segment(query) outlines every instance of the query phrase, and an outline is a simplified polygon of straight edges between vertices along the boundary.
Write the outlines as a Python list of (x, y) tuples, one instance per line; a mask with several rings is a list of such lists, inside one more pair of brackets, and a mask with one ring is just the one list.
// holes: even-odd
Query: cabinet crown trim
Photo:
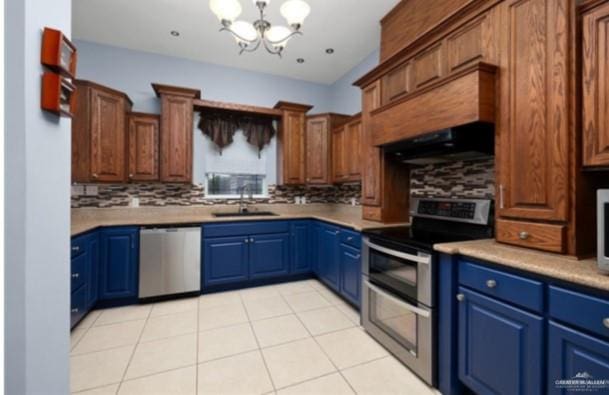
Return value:
[(157, 83), (152, 83), (151, 85), (157, 97), (161, 97), (161, 95), (166, 94), (170, 95), (190, 97), (200, 99), (201, 95), (201, 91), (197, 89), (168, 85), (161, 84)]

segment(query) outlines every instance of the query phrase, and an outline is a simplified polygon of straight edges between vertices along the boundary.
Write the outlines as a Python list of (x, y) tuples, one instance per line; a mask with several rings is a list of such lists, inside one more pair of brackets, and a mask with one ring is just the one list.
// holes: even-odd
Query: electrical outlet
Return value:
[(356, 198), (351, 198), (351, 204), (352, 206), (356, 206), (357, 203)]
[(301, 197), (301, 204), (307, 204), (307, 200), (306, 196), (302, 196), (304, 197)]
[(94, 196), (98, 195), (98, 186), (96, 185), (88, 185), (83, 189), (85, 189), (85, 193), (83, 193), (87, 196)]
[(132, 197), (134, 196), (130, 197), (130, 207), (134, 208), (138, 208), (140, 206), (140, 202), (139, 197)]

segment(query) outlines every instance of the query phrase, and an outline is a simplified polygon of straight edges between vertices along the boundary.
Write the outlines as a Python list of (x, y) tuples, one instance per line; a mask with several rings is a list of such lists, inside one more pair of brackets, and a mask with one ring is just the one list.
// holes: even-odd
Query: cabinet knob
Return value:
[(465, 295), (460, 293), (456, 295), (456, 298), (458, 302), (460, 302), (464, 301), (465, 297)]
[(249, 243), (249, 239), (247, 237), (245, 240), (245, 243)]
[(71, 309), (71, 312), (74, 313), (78, 313), (79, 311), (79, 309), (77, 308)]
[(603, 322), (603, 325), (607, 328), (609, 328), (609, 316), (608, 318), (604, 318), (602, 322)]
[(353, 239), (353, 237), (349, 237), (348, 236), (347, 241), (352, 241)]
[(528, 232), (522, 231), (519, 234), (519, 238), (522, 240), (527, 240), (529, 237), (530, 236)]
[(493, 289), (491, 288), (495, 288), (497, 284), (495, 280), (491, 279), (489, 280), (487, 280), (486, 283), (487, 287)]
[(251, 239), (250, 237), (250, 242), (253, 243), (255, 241), (253, 237)]
[(96, 173), (92, 173), (92, 177), (95, 179), (99, 178), (98, 177), (98, 174)]
[(77, 252), (81, 249), (80, 248), (79, 246), (73, 246), (71, 249), (72, 251)]
[(134, 175), (133, 174), (129, 174), (129, 178), (132, 179)]
[(72, 276), (72, 278), (79, 278), (79, 273), (73, 273)]

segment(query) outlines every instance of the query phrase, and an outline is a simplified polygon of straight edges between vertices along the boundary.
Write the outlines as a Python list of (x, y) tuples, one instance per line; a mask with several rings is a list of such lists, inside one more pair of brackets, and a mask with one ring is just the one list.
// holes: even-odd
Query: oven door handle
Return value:
[(365, 285), (372, 290), (377, 293), (389, 299), (410, 311), (416, 314), (425, 318), (430, 318), (430, 312), (421, 308), (417, 307), (406, 302), (384, 291), (380, 288), (370, 283), (370, 281), (365, 280)]
[(429, 265), (431, 261), (431, 255), (415, 255), (397, 251), (392, 250), (388, 248), (380, 246), (365, 239), (364, 241), (366, 245), (370, 248), (389, 255), (399, 258), (415, 262)]

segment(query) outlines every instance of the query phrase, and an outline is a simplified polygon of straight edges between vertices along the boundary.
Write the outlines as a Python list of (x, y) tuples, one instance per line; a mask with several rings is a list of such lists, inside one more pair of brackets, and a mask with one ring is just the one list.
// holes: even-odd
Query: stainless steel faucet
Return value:
[(245, 204), (244, 198), (245, 190), (247, 189), (249, 193), (248, 194), (248, 198), (251, 199), (253, 198), (252, 188), (250, 184), (246, 184), (238, 188), (239, 193), (240, 191), (239, 209), (239, 213), (244, 213), (248, 211), (248, 207), (246, 202)]

